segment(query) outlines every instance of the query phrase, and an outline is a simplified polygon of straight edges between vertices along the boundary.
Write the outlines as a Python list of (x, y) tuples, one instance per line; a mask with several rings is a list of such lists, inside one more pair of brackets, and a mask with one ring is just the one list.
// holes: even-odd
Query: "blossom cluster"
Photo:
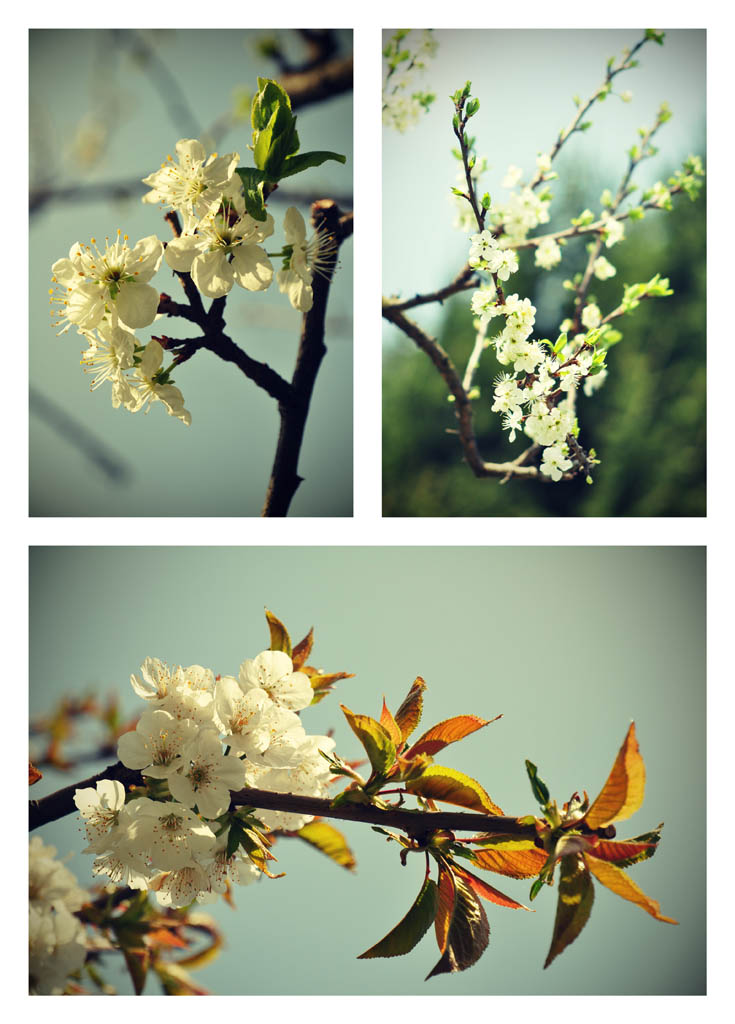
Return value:
[(147, 785), (127, 794), (119, 781), (105, 780), (75, 793), (75, 802), (84, 822), (88, 845), (85, 852), (96, 854), (92, 872), (133, 888), (155, 891), (160, 905), (180, 907), (196, 901), (211, 902), (227, 890), (228, 881), (246, 886), (264, 872), (267, 846), (257, 829), (297, 831), (312, 819), (307, 815), (274, 811), (257, 811), (257, 822), (230, 807), (231, 793), (247, 787), (312, 796), (325, 796), (331, 770), (324, 756), (334, 750), (334, 741), (326, 736), (306, 734), (298, 713), (311, 703), (313, 692), (308, 675), (294, 670), (292, 659), (282, 651), (267, 650), (241, 664), (238, 676), (218, 676), (200, 665), (170, 668), (157, 658), (147, 658), (131, 682), (135, 694), (148, 704), (134, 730), (119, 737), (118, 758), (126, 767), (140, 771)]
[(295, 207), (287, 209), (283, 224), (285, 241), (280, 251), (269, 255), (262, 245), (276, 230), (270, 213), (260, 222), (247, 212), (242, 179), (238, 173), (239, 153), (208, 155), (201, 141), (182, 138), (176, 145), (176, 158), (169, 155), (160, 168), (142, 180), (150, 188), (141, 201), (175, 212), (181, 217), (182, 234), (165, 244), (153, 234), (132, 245), (120, 229), (102, 245), (92, 238), (89, 244), (75, 243), (67, 256), (53, 263), (50, 294), (55, 324), (63, 335), (73, 326), (89, 345), (81, 360), (85, 372), (92, 374), (91, 391), (108, 381), (112, 387), (112, 406), (136, 413), (159, 401), (170, 415), (189, 425), (192, 421), (179, 388), (171, 380), (172, 365), (163, 368), (163, 347), (155, 337), (142, 346), (134, 333), (151, 325), (159, 317), (159, 293), (150, 283), (164, 260), (172, 270), (187, 273), (203, 296), (213, 299), (225, 297), (235, 285), (252, 292), (266, 290), (275, 278), (270, 256), (280, 256), (283, 265), (275, 274), (276, 284), (295, 309), (305, 313), (313, 305), (313, 273), (322, 273), (335, 248), (330, 235), (319, 231), (307, 240), (305, 220)]
[(434, 99), (434, 94), (414, 89), (416, 73), (425, 71), (427, 60), (434, 58), (438, 45), (430, 30), (424, 30), (420, 33), (399, 30), (392, 37), (384, 49), (385, 74), (382, 101), (382, 121), (385, 126), (403, 132), (417, 124), (423, 110), (427, 111)]
[(86, 955), (86, 937), (84, 927), (75, 914), (88, 899), (87, 893), (80, 888), (75, 877), (63, 863), (56, 858), (56, 849), (43, 843), (36, 835), (29, 842), (29, 978), (31, 994), (58, 994), (62, 992), (69, 976), (83, 966)]

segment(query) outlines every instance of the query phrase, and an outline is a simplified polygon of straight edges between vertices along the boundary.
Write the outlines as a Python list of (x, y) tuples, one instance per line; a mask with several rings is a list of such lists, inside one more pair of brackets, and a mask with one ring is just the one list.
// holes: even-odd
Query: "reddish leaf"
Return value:
[(588, 856), (608, 862), (625, 862), (629, 864), (651, 856), (656, 848), (656, 844), (650, 843), (638, 843), (631, 841), (619, 841), (601, 840), (586, 852)]
[[(474, 715), (465, 715), (448, 719), (437, 724), (421, 736), (404, 755), (408, 759), (422, 753), (432, 756), (449, 744), (458, 741), (491, 723)], [(493, 721), (502, 716), (497, 716)]]
[(455, 894), (454, 875), (442, 861), (439, 866), (439, 874), (437, 895), (438, 899), (435, 920), (435, 933), (437, 944), (441, 953), (445, 951), (454, 906)]
[(478, 850), (472, 850), (474, 864), (478, 867), (518, 879), (536, 876), (548, 859), (546, 853), (537, 847), (529, 840), (521, 840), (507, 837), (505, 842)]
[(645, 783), (645, 766), (639, 750), (634, 723), (631, 723), (610, 774), (603, 788), (585, 816), (585, 823), (592, 829), (604, 827), (616, 821), (628, 818), (641, 806), (644, 797)]
[(146, 941), (153, 946), (159, 946), (175, 948), (188, 948), (189, 942), (174, 931), (164, 926), (152, 928), (147, 932)]
[(662, 914), (658, 902), (647, 897), (637, 885), (623, 870), (611, 863), (591, 858), (587, 860), (589, 869), (598, 881), (623, 898), (634, 903), (639, 906), (656, 919), (667, 923), (678, 924), (676, 920)]
[(437, 908), (437, 885), (427, 877), (416, 899), (406, 915), (382, 940), (362, 954), (357, 958), (393, 957), (409, 953), (419, 942), (431, 925)]
[(503, 815), (502, 810), (494, 803), (481, 785), (470, 777), (452, 769), (436, 765), (430, 765), (420, 777), (406, 782), (406, 790), (428, 799), (439, 800), (485, 813)]
[(380, 723), (390, 735), (396, 747), (399, 748), (403, 742), (403, 736), (392, 714), (388, 709), (384, 698), (381, 712)]
[(29, 772), (29, 786), (33, 785), (40, 780), (43, 776), (41, 772), (29, 761), (29, 766), (28, 764)]
[(451, 973), (464, 970), (472, 966), (479, 958), (487, 947), (489, 939), (489, 926), (483, 906), (473, 891), (460, 875), (454, 874), (452, 878), (454, 889), (454, 898), (442, 957), (429, 974), (426, 980), (441, 973)]
[(557, 908), (551, 945), (544, 965), (545, 969), (570, 944), (578, 937), (589, 917), (594, 899), (594, 891), (589, 872), (581, 855), (571, 855), (561, 859)]
[(420, 721), (423, 707), (423, 692), (426, 687), (425, 681), (421, 677), (417, 677), (411, 687), (409, 692), (396, 713), (395, 720), (401, 732), (403, 740), (407, 740)]
[(504, 894), (465, 869), (455, 865), (454, 869), (470, 886), (477, 895), (489, 901), (499, 905), (513, 909), (522, 909), (529, 910), (531, 909)]
[(285, 652), (290, 658), (292, 654), (292, 647), (290, 637), (284, 624), (274, 615), (267, 609), (265, 611), (270, 633), (270, 650)]
[(293, 662), (294, 671), (300, 671), (305, 663), (311, 651), (313, 644), (313, 626), (304, 638), (296, 645), (293, 648), (291, 657)]

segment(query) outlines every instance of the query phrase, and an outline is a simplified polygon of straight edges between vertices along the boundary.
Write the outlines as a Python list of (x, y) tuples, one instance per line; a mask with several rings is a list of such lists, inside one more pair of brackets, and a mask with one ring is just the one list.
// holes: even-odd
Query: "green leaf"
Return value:
[(345, 164), (346, 160), (346, 156), (330, 151), (313, 151), (287, 157), (283, 162), (279, 175), (279, 179), (286, 178), (309, 168), (319, 166), (327, 161), (332, 160)]
[(440, 869), (440, 890), (444, 889), (445, 912), (448, 911), (448, 925), (442, 951), (442, 957), (428, 975), (426, 980), (441, 973), (452, 973), (464, 970), (472, 966), (479, 958), (487, 947), (489, 940), (489, 926), (483, 906), (469, 885), (460, 877), (452, 872), (449, 868), (442, 865)]
[(292, 654), (292, 647), (290, 637), (284, 624), (266, 608), (265, 612), (270, 632), (270, 637), (271, 641), (270, 650), (285, 652), (290, 658)]
[(576, 939), (589, 919), (594, 899), (594, 890), (589, 871), (582, 856), (574, 855), (561, 858), (561, 867), (559, 880), (557, 909), (551, 945), (544, 966), (544, 970), (569, 945)]
[(531, 761), (525, 760), (526, 768), (534, 796), (544, 809), (549, 805), (550, 795), (547, 785), (538, 777), (537, 768)]
[(258, 91), (253, 98), (251, 115), (253, 150), (255, 166), (266, 173), (271, 180), (278, 180), (284, 161), (299, 150), (299, 141), (296, 129), (296, 119), (291, 110), (290, 98), (284, 89), (276, 81), (258, 77)]
[(247, 213), (256, 220), (262, 222), (266, 220), (265, 200), (263, 193), (263, 187), (267, 179), (263, 173), (254, 168), (247, 168), (243, 167), (236, 170), (242, 181)]
[(437, 887), (433, 880), (427, 877), (416, 899), (406, 915), (382, 940), (360, 955), (358, 959), (383, 957), (388, 958), (407, 954), (415, 947), (430, 927), (435, 917), (437, 905)]
[(349, 725), (364, 747), (374, 771), (379, 774), (383, 774), (395, 763), (396, 755), (396, 748), (388, 732), (380, 723), (369, 716), (356, 714), (344, 706), (340, 705)]

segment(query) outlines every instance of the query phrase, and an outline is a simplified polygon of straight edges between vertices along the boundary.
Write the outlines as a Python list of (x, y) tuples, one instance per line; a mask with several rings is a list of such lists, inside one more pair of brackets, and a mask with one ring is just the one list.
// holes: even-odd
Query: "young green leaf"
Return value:
[(383, 939), (359, 956), (358, 959), (383, 957), (388, 958), (407, 954), (416, 946), (434, 921), (437, 905), (437, 885), (427, 877), (416, 899), (406, 915)]
[(550, 799), (550, 794), (547, 786), (538, 776), (538, 771), (536, 766), (528, 760), (525, 761), (526, 768), (534, 796), (543, 808), (547, 807)]
[(329, 151), (312, 151), (287, 157), (283, 162), (279, 175), (279, 180), (291, 176), (309, 168), (319, 166), (327, 161), (332, 160), (345, 164), (347, 158), (341, 154)]

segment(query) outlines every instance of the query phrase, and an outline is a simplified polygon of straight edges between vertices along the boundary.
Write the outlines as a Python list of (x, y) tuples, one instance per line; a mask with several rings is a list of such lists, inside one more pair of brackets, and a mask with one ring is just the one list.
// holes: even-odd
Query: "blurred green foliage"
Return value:
[[(593, 397), (577, 396), (581, 443), (596, 449), (600, 461), (592, 487), (581, 478), (558, 484), (513, 480), (502, 486), (496, 478), (476, 479), (465, 464), (457, 437), (447, 432), (457, 424), (443, 381), (426, 356), (393, 327), (388, 328), (383, 373), (383, 516), (704, 516), (706, 512), (706, 288), (705, 191), (696, 202), (677, 196), (673, 212), (649, 211), (640, 223), (626, 222), (626, 240), (605, 253), (617, 268), (616, 277), (602, 283), (594, 279), (590, 291), (605, 315), (621, 301), (623, 285), (649, 280), (656, 271), (669, 278), (674, 296), (644, 301), (633, 313), (614, 321), (625, 337), (608, 355), (609, 378)], [(530, 297), (537, 308), (535, 336), (556, 338), (560, 321), (571, 313), (571, 294), (562, 290), (561, 282), (584, 266), (586, 240), (576, 239), (566, 247), (561, 265), (548, 273), (534, 266), (532, 252), (520, 253), (520, 271), (506, 284), (506, 292)], [(493, 379), (503, 369), (489, 350), (484, 353), (475, 380), (482, 393), (475, 403), (475, 427), (481, 452), (488, 462), (515, 458), (529, 442), (522, 434), (509, 446), (498, 415), (491, 412)], [(468, 292), (447, 301), (437, 338), (462, 374), (474, 340)], [(595, 210), (600, 190), (589, 183), (598, 173), (576, 167), (575, 176), (552, 206), (551, 230), (561, 226), (587, 205)], [(448, 281), (458, 268), (447, 270)]]

